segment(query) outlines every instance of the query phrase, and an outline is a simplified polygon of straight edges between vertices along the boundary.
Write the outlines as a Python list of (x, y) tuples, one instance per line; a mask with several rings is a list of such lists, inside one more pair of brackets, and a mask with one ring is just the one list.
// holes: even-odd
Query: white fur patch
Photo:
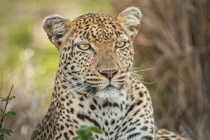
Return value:
[(110, 87), (106, 87), (106, 88), (96, 93), (96, 95), (98, 98), (105, 99), (111, 102), (115, 102), (119, 103), (124, 101), (125, 103), (126, 99), (126, 90), (124, 88), (121, 90), (116, 89), (118, 88)]

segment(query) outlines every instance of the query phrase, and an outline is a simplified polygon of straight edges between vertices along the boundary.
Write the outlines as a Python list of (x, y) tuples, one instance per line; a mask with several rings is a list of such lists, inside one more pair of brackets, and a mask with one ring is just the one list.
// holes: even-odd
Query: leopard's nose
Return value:
[(115, 69), (113, 70), (104, 70), (101, 72), (98, 70), (99, 73), (109, 79), (109, 80), (113, 78), (118, 72), (119, 71)]

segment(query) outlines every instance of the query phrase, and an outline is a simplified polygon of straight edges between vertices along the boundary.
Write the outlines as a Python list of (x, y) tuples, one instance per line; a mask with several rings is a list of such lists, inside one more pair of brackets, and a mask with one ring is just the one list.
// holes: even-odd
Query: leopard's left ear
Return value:
[(131, 39), (135, 39), (134, 38), (136, 35), (138, 31), (138, 27), (140, 26), (140, 22), (142, 17), (142, 15), (139, 9), (135, 7), (130, 7), (126, 9), (121, 13), (119, 15), (117, 18), (117, 19), (126, 32), (130, 37)]

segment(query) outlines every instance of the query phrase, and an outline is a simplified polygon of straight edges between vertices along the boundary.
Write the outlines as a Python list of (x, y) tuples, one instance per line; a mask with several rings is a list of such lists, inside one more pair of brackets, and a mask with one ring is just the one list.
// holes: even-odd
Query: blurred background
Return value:
[[(16, 112), (17, 116), (8, 116), (4, 123), (4, 127), (14, 131), (11, 137), (5, 137), (5, 139), (18, 140), (27, 140), (38, 123), (42, 119), (50, 104), (51, 94), (53, 90), (55, 76), (59, 61), (59, 54), (57, 50), (49, 41), (42, 27), (42, 22), (44, 17), (55, 14), (59, 14), (72, 20), (81, 14), (90, 13), (101, 13), (110, 15), (115, 17), (127, 7), (131, 6), (135, 6), (141, 9), (143, 16), (140, 29), (134, 43), (135, 49), (135, 53), (134, 70), (149, 89), (152, 97), (156, 120), (158, 128), (165, 128), (195, 140), (210, 140), (210, 1), (206, 0), (107, 0), (25, 0), (0, 0), (0, 92), (0, 97), (6, 97), (8, 94), (12, 85), (15, 85), (11, 94), (17, 98), (11, 101), (10, 100), (7, 110)], [(4, 108), (5, 102), (0, 101), (0, 108)]]

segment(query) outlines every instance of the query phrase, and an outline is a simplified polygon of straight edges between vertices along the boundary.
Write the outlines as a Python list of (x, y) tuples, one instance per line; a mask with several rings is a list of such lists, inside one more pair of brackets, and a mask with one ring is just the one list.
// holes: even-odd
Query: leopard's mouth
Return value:
[(116, 87), (110, 84), (103, 89), (103, 90), (107, 92), (108, 92), (114, 89), (118, 89)]
[(108, 85), (102, 88), (100, 86), (98, 87), (94, 87), (90, 85), (88, 86), (86, 91), (89, 93), (96, 94), (96, 92), (103, 91), (109, 92), (110, 91), (114, 89), (118, 89), (113, 85), (109, 84)]
[[(118, 80), (119, 81), (115, 80), (116, 81), (110, 80), (104, 80), (104, 81), (101, 79), (96, 78), (92, 78), (86, 77), (85, 83), (88, 84), (88, 87), (86, 88), (88, 93), (97, 95), (102, 94), (110, 95), (111, 97), (111, 94), (119, 93), (122, 88), (123, 88), (125, 83)], [(124, 79), (120, 78), (119, 79), (124, 81)]]

